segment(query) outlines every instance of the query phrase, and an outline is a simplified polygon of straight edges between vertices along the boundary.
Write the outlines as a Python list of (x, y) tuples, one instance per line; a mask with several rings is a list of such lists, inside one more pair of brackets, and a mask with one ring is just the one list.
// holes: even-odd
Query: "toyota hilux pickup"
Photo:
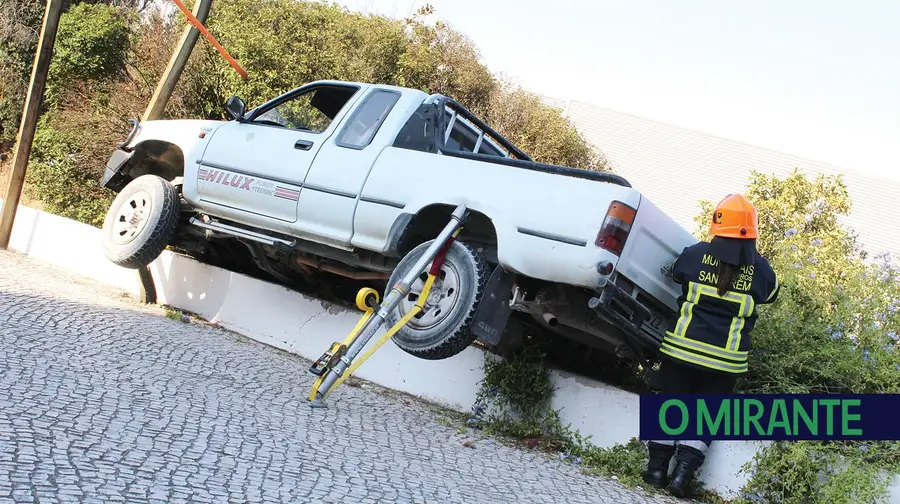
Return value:
[[(108, 260), (134, 270), (149, 265), (165, 250), (218, 251), (221, 258), (242, 252), (274, 281), (287, 284), (314, 270), (363, 281), (378, 281), (385, 292), (411, 267), (444, 226), (456, 205), (463, 204), (470, 210), (464, 228), (453, 243), (423, 311), (392, 338), (404, 351), (423, 359), (449, 359), (477, 340), (490, 348), (500, 343), (511, 316), (523, 318), (563, 337), (623, 357), (655, 352), (677, 308), (678, 286), (665, 275), (666, 268), (695, 238), (621, 177), (611, 173), (538, 163), (453, 98), (402, 87), (341, 81), (315, 81), (249, 109), (239, 97), (231, 97), (224, 106), (232, 120), (132, 120), (131, 132), (110, 157), (101, 185), (118, 193), (103, 222), (102, 247)], [(420, 281), (392, 316), (394, 323), (416, 303)]]

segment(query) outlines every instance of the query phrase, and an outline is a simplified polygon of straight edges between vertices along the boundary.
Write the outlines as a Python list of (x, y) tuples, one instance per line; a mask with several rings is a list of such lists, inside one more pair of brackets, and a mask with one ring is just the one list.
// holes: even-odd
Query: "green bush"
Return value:
[(480, 385), (473, 411), (478, 419), (485, 421), (486, 431), (516, 438), (537, 440), (543, 447), (558, 449), (568, 445), (568, 438), (550, 407), (553, 390), (544, 362), (545, 354), (544, 341), (526, 335), (526, 342), (512, 355), (505, 359), (495, 360), (485, 355), (484, 366), (484, 377)]
[(504, 359), (495, 359), (485, 354), (483, 379), (479, 385), (470, 425), (482, 428), (486, 433), (516, 439), (525, 447), (557, 453), (561, 460), (578, 465), (585, 473), (617, 478), (626, 485), (637, 486), (642, 484), (640, 474), (646, 461), (646, 451), (641, 441), (632, 439), (627, 443), (604, 448), (592, 445), (590, 436), (584, 437), (579, 433), (561, 424), (558, 411), (551, 407), (553, 388), (545, 361), (547, 339), (541, 335), (526, 335), (526, 341), (514, 354)]
[[(862, 503), (886, 502), (888, 481), (879, 470), (896, 471), (897, 457), (895, 444), (885, 443), (826, 443), (807, 441), (799, 441), (791, 443), (779, 442), (758, 453), (750, 464), (754, 469), (753, 476), (744, 488), (740, 502), (770, 502), (782, 504), (845, 503)], [(880, 459), (874, 452), (889, 454), (888, 459)]]
[(46, 95), (48, 102), (55, 103), (63, 92), (74, 83), (85, 81), (89, 83), (112, 80), (120, 77), (124, 69), (131, 42), (130, 11), (103, 4), (80, 3), (73, 6), (61, 16), (59, 27), (49, 74)]
[(114, 196), (99, 185), (98, 171), (94, 167), (97, 160), (85, 159), (83, 131), (62, 129), (56, 126), (53, 114), (42, 116), (36, 132), (26, 179), (34, 198), (40, 200), (48, 212), (96, 226), (101, 226), (106, 212)]

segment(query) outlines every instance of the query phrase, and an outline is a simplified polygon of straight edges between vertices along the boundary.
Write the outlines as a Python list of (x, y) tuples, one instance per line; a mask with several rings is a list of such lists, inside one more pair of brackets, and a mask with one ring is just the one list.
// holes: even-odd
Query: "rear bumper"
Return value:
[(619, 287), (610, 282), (601, 289), (599, 297), (593, 297), (589, 302), (589, 306), (599, 317), (623, 330), (632, 341), (649, 350), (656, 352), (660, 346), (663, 336), (655, 331), (644, 329), (644, 322), (650, 320), (652, 315), (648, 309), (639, 303), (630, 295)]
[(113, 153), (107, 162), (104, 175), (100, 183), (101, 186), (119, 192), (130, 180), (126, 170), (127, 164), (135, 153), (125, 151), (118, 147)]

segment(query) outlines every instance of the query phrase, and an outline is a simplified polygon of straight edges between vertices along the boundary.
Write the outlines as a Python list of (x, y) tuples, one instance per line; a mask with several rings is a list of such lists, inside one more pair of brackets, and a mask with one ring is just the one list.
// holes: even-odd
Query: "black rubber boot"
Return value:
[(671, 476), (671, 481), (665, 489), (671, 494), (677, 497), (687, 497), (690, 485), (694, 476), (694, 470), (690, 462), (682, 460), (678, 460)]
[(671, 445), (665, 445), (649, 442), (648, 445), (649, 458), (647, 468), (642, 473), (643, 480), (648, 484), (657, 488), (664, 488), (668, 481), (667, 475), (671, 458), (675, 451), (675, 446)]
[(677, 497), (683, 498), (689, 496), (691, 484), (694, 478), (695, 472), (702, 464), (705, 458), (704, 454), (693, 448), (682, 445), (679, 445), (676, 457), (676, 465), (672, 472), (670, 482), (666, 488), (669, 493)]

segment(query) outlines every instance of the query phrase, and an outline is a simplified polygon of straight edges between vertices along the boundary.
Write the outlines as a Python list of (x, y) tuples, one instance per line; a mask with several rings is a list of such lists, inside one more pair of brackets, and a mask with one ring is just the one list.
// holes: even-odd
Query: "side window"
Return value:
[(356, 109), (335, 141), (339, 146), (357, 149), (361, 149), (369, 145), (387, 116), (401, 96), (399, 92), (386, 90), (375, 90), (368, 95), (360, 106)]
[(327, 129), (339, 111), (345, 106), (356, 90), (351, 88), (323, 87), (307, 91), (275, 106), (253, 119), (253, 123), (280, 127), (316, 133), (321, 133)]

